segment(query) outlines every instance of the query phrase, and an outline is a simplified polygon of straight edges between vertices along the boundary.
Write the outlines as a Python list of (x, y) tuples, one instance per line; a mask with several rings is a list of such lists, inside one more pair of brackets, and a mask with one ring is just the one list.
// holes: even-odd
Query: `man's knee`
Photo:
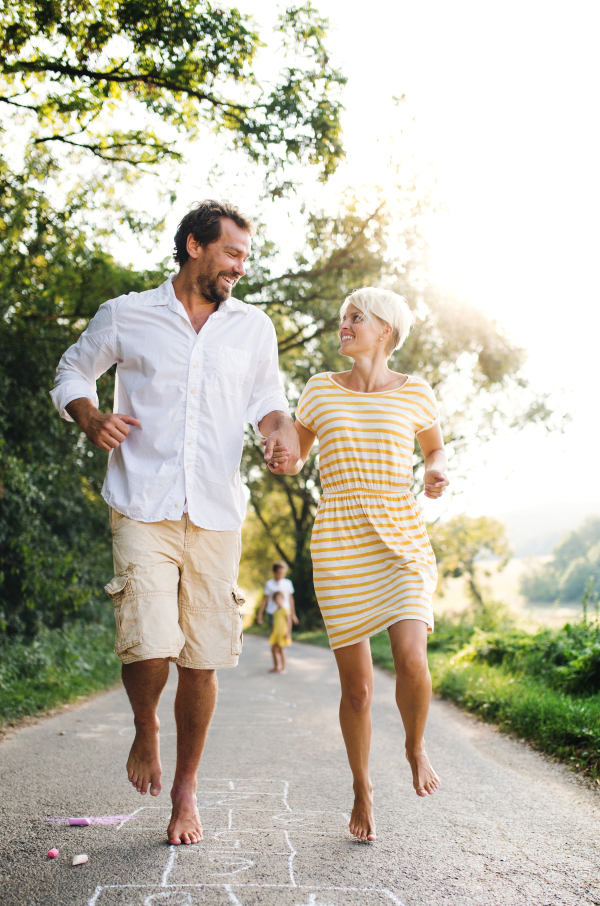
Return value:
[(187, 682), (199, 685), (210, 684), (214, 682), (216, 678), (216, 669), (200, 669), (188, 667), (177, 664), (177, 667), (180, 679)]

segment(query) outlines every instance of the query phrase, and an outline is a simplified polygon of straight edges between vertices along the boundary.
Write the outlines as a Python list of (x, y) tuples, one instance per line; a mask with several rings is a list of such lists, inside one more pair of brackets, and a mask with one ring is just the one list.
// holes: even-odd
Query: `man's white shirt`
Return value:
[(124, 295), (104, 303), (77, 342), (66, 351), (58, 366), (52, 400), (63, 417), (71, 421), (65, 407), (76, 398), (88, 398), (97, 406), (96, 379), (116, 363), (114, 411), (140, 419), (140, 427), (131, 426), (127, 439), (110, 454), (102, 494), (107, 503), (119, 512), (141, 522), (180, 519), (186, 505), (191, 521), (197, 526), (218, 531), (239, 529), (244, 518), (246, 503), (239, 470), (244, 437), (244, 422), (250, 422), (256, 431), (262, 418), (273, 410), (289, 412), (279, 371), (275, 330), (266, 313), (232, 298), (221, 304), (197, 334), (169, 279), (155, 290)]
[(266, 613), (271, 614), (278, 610), (273, 598), (275, 592), (282, 592), (284, 599), (283, 605), (287, 612), (291, 610), (289, 596), (294, 593), (294, 588), (291, 580), (284, 578), (277, 580), (273, 578), (266, 581), (264, 590), (264, 594), (269, 596), (266, 607)]

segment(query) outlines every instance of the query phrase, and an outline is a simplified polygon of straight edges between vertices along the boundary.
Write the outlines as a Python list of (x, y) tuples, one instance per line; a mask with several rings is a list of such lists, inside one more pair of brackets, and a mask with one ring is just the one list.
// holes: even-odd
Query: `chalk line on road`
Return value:
[[(203, 844), (194, 846), (170, 846), (159, 883), (106, 884), (96, 886), (87, 906), (118, 906), (125, 903), (137, 906), (222, 906), (226, 904), (246, 905), (251, 891), (277, 889), (280, 906), (341, 906), (359, 892), (364, 906), (379, 906), (385, 902), (404, 906), (395, 894), (383, 887), (320, 886), (306, 883), (311, 878), (296, 879), (294, 862), (304, 838), (311, 841), (316, 831), (338, 833), (344, 814), (329, 810), (294, 810), (289, 801), (290, 781), (259, 778), (228, 778), (204, 778), (205, 785), (197, 794), (208, 814)], [(160, 812), (169, 812), (158, 806), (142, 806), (136, 812), (136, 832), (154, 832)], [(196, 883), (187, 882), (191, 869), (206, 880)], [(117, 828), (131, 834), (132, 828), (124, 823)]]

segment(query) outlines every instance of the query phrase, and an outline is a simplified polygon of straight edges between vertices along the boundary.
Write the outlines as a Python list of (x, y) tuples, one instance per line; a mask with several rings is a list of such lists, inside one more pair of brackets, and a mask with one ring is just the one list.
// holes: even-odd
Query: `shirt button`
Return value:
[(179, 504), (175, 504), (175, 508), (179, 508)]
[(191, 393), (194, 394), (195, 394), (196, 391), (193, 389), (191, 389)]
[(187, 445), (191, 445), (191, 441), (189, 441), (188, 440)]
[(191, 415), (189, 416), (190, 420), (193, 420), (193, 416)]

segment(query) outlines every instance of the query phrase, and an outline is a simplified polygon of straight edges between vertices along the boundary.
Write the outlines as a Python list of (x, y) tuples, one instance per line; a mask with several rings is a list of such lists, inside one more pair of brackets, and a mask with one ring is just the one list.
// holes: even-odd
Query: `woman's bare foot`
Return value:
[(422, 797), (433, 794), (440, 787), (441, 783), (440, 779), (432, 767), (423, 747), (418, 750), (413, 752), (406, 751), (406, 757), (411, 767), (413, 778), (413, 785), (417, 794)]
[(199, 843), (203, 837), (203, 833), (200, 818), (197, 807), (196, 791), (185, 787), (174, 787), (171, 792), (172, 805), (173, 803), (171, 818), (167, 831), (169, 843), (174, 845)]
[(350, 832), (358, 839), (367, 842), (373, 842), (376, 838), (376, 831), (373, 810), (373, 796), (371, 783), (366, 787), (359, 787), (354, 783), (355, 798), (349, 825)]
[(127, 763), (128, 779), (141, 795), (146, 795), (149, 787), (151, 795), (156, 796), (160, 793), (162, 771), (159, 748), (159, 722), (157, 718), (153, 724), (136, 723), (136, 735), (130, 751)]

